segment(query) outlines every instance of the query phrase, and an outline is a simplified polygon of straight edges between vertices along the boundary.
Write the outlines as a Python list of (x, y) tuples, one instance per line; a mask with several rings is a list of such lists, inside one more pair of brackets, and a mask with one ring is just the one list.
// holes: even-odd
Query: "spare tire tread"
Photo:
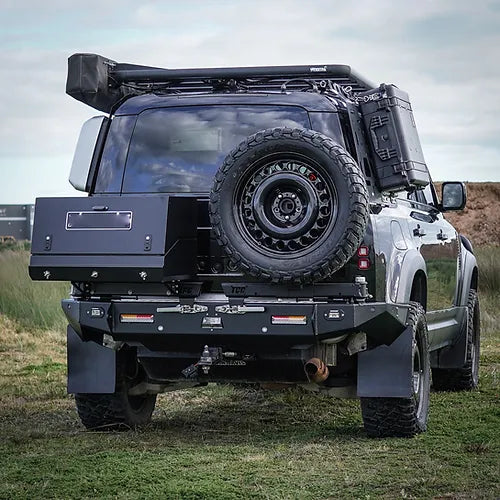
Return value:
[[(261, 131), (249, 137), (235, 149), (229, 153), (224, 162), (216, 174), (210, 198), (210, 218), (213, 230), (217, 241), (225, 250), (232, 264), (256, 278), (269, 280), (274, 283), (293, 283), (299, 285), (308, 283), (322, 279), (339, 269), (353, 256), (362, 241), (369, 216), (369, 204), (366, 183), (359, 167), (348, 153), (331, 139), (320, 133), (304, 129), (276, 128)], [(329, 156), (335, 159), (343, 176), (348, 178), (348, 192), (351, 208), (343, 237), (333, 252), (327, 257), (320, 261), (291, 273), (278, 270), (266, 272), (239, 254), (225, 233), (219, 213), (218, 207), (222, 185), (226, 177), (237, 160), (254, 146), (277, 138), (301, 141), (308, 143), (322, 150)]]

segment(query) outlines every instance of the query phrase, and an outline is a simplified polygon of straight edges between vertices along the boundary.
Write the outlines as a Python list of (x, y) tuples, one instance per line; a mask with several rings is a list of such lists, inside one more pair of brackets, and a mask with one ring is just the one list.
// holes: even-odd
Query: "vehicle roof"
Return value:
[(330, 96), (314, 92), (301, 92), (293, 91), (285, 93), (272, 92), (260, 93), (256, 92), (250, 93), (245, 92), (177, 95), (167, 94), (157, 94), (151, 93), (132, 97), (125, 101), (116, 111), (115, 116), (137, 114), (146, 109), (166, 107), (198, 105), (288, 105), (301, 106), (308, 111), (325, 112), (336, 112), (342, 106), (341, 102)]

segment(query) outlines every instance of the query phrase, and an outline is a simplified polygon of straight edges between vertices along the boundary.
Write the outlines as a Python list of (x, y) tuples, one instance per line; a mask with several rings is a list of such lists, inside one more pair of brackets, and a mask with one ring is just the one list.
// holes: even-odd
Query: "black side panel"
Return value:
[(69, 394), (82, 393), (104, 393), (109, 394), (115, 392), (116, 367), (116, 351), (106, 348), (92, 341), (84, 342), (73, 329), (70, 325), (67, 329), (67, 351), (68, 373), (68, 383), (67, 390)]
[(156, 282), (179, 277), (188, 277), (194, 275), (196, 267), (196, 197), (159, 196), (99, 196), (84, 198), (40, 198), (36, 202), (30, 271), (31, 279), (46, 280), (109, 282)]

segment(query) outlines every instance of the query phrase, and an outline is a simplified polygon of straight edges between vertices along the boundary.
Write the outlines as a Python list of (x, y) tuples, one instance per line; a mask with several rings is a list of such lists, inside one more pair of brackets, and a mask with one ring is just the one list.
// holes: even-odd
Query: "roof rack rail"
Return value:
[(68, 75), (66, 92), (73, 97), (99, 110), (109, 112), (127, 96), (161, 90), (179, 93), (209, 92), (223, 88), (243, 89), (248, 91), (265, 90), (292, 90), (299, 87), (298, 81), (313, 80), (318, 82), (326, 81), (345, 87), (349, 87), (351, 91), (358, 92), (369, 91), (377, 86), (365, 79), (347, 65), (280, 66), (256, 67), (203, 68), (193, 69), (167, 69), (124, 63), (119, 63), (95, 54), (73, 54), (68, 61)]

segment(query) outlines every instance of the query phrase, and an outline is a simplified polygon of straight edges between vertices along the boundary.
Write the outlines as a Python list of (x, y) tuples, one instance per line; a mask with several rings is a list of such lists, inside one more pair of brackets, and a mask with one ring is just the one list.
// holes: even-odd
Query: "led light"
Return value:
[(120, 314), (120, 322), (123, 323), (153, 323), (154, 321), (154, 315), (152, 314)]
[(358, 248), (357, 255), (360, 257), (367, 257), (369, 254), (369, 248), (366, 246), (361, 246)]
[(358, 261), (358, 269), (361, 270), (366, 270), (370, 268), (370, 260), (367, 258), (360, 258)]
[(282, 315), (284, 316), (272, 315), (272, 324), (281, 325), (303, 325), (307, 324), (307, 317), (304, 315)]

